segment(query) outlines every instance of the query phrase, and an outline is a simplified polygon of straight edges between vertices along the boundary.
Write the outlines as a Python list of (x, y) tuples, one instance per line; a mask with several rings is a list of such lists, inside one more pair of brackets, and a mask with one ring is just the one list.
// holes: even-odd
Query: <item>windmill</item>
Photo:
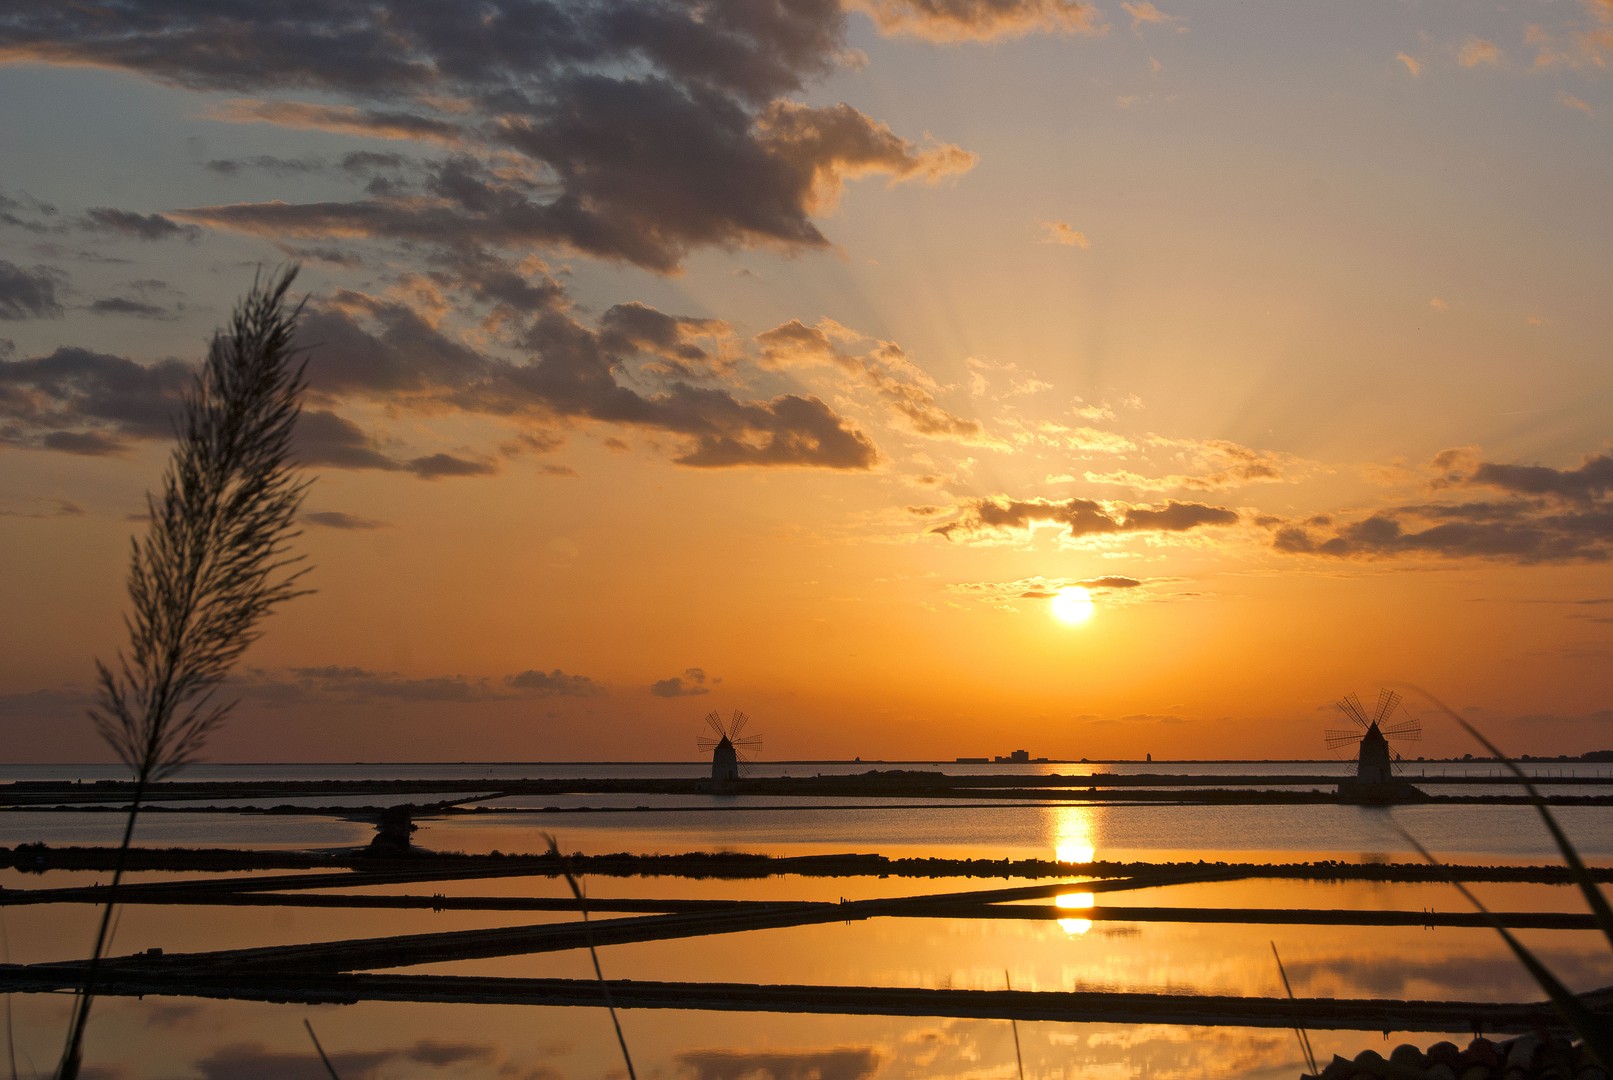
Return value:
[[(1380, 690), (1376, 707), (1370, 718), (1355, 693), (1350, 693), (1336, 703), (1336, 707), (1360, 730), (1339, 729), (1326, 731), (1326, 745), (1333, 751), (1355, 742), (1359, 744), (1357, 770), (1354, 782), (1358, 785), (1386, 785), (1391, 783), (1402, 757), (1390, 744), (1420, 741), (1422, 732), (1420, 720), (1401, 709), (1402, 695), (1386, 688)], [(1401, 719), (1395, 719), (1397, 711), (1401, 711)]]
[(703, 734), (697, 738), (698, 749), (712, 751), (711, 779), (715, 781), (730, 781), (738, 779), (741, 761), (748, 762), (747, 755), (759, 749), (762, 741), (760, 735), (746, 735), (745, 730), (750, 718), (743, 712), (736, 709), (726, 723), (718, 712), (714, 711), (705, 716), (705, 723), (711, 734)]

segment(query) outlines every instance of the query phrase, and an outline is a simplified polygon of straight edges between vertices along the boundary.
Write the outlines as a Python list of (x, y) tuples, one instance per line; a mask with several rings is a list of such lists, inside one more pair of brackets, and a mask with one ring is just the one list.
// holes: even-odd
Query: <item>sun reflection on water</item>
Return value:
[[(1062, 910), (1091, 911), (1095, 901), (1093, 892), (1073, 892), (1060, 894), (1055, 897), (1055, 906)], [(1086, 934), (1092, 928), (1092, 920), (1085, 918), (1059, 918), (1057, 923), (1067, 935), (1077, 936)]]
[(1096, 853), (1096, 810), (1089, 806), (1059, 806), (1046, 808), (1050, 818), (1048, 831), (1052, 834), (1055, 859), (1060, 863), (1087, 864), (1094, 860)]

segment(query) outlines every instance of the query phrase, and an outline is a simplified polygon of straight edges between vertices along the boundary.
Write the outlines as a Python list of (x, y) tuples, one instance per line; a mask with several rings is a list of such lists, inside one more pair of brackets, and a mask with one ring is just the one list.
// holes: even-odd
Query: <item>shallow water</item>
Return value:
[[(1541, 996), (1491, 931), (1461, 928), (1310, 926), (1105, 919), (1101, 909), (1125, 906), (1460, 911), (1464, 903), (1447, 885), (1257, 880), (1218, 881), (1096, 894), (1074, 876), (1055, 901), (1057, 919), (877, 918), (601, 947), (606, 977), (861, 986), (1120, 990), (1265, 996), (1280, 993), (1272, 946), (1276, 945), (1299, 996), (1515, 1000)], [(913, 805), (913, 801), (575, 796), (551, 801), (568, 807), (645, 806), (643, 810), (496, 811), (420, 819), (419, 844), (441, 850), (539, 851), (553, 833), (564, 850), (594, 853), (729, 850), (793, 855), (846, 851), (976, 858), (1255, 861), (1414, 859), (1397, 826), (1457, 862), (1556, 863), (1552, 846), (1532, 809), (1517, 807), (1192, 806), (988, 804)], [(610, 1019), (602, 1009), (377, 1003), (317, 1007), (152, 997), (102, 1000), (91, 1027), (88, 1060), (119, 1080), (325, 1076), (301, 1023), (310, 1019), (342, 1076), (383, 1080), (490, 1077), (568, 1080), (623, 1074)], [(1016, 1075), (1014, 1027), (1005, 1021), (626, 1009), (621, 1021), (640, 1076), (670, 1080), (975, 1080)], [(1081, 1022), (1017, 1024), (1026, 1075), (1114, 1080), (1292, 1078), (1302, 1066), (1292, 1031)], [(131, 905), (121, 911), (115, 952), (157, 947), (173, 952), (571, 921), (568, 912)], [(582, 882), (591, 898), (848, 900), (999, 888), (1004, 879), (776, 876), (758, 880), (697, 880), (672, 876), (600, 877)], [(136, 841), (147, 846), (352, 847), (368, 842), (371, 825), (330, 816), (153, 813), (141, 818)], [(0, 907), (11, 962), (71, 959), (85, 951), (98, 910), (86, 904)], [(0, 813), (0, 842), (114, 843), (120, 815), (85, 811)], [(1576, 989), (1613, 984), (1613, 958), (1593, 931), (1525, 931), (1520, 934)], [(69, 999), (51, 994), (13, 996), (20, 1072), (46, 1072), (58, 1051)], [(410, 973), (593, 978), (587, 951), (571, 950), (407, 968)], [(330, 889), (412, 895), (562, 897), (570, 891), (561, 879), (523, 877)], [(1578, 893), (1564, 886), (1484, 884), (1475, 891), (1499, 910), (1582, 911)], [(1613, 808), (1564, 808), (1558, 816), (1592, 861), (1613, 864)], [(1435, 1041), (1437, 1033), (1387, 1039), (1375, 1032), (1310, 1032), (1319, 1056)], [(0, 874), (4, 889), (63, 886), (105, 880), (99, 873)], [(275, 765), (293, 780), (321, 771)], [(459, 765), (429, 773), (443, 778), (467, 775)], [(599, 910), (595, 921), (628, 917)]]

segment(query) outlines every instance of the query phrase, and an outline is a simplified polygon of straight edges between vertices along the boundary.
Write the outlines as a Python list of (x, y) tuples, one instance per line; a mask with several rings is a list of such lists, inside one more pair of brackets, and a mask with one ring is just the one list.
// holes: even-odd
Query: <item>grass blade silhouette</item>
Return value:
[[(1503, 924), (1463, 882), (1447, 872), (1447, 879), (1486, 919), (1549, 997), (1552, 1002), (1605, 1069), (1613, 1059), (1613, 1033), (1606, 1019), (1591, 1012), (1576, 995)], [(1432, 866), (1444, 870), (1443, 864), (1409, 833), (1399, 828), (1400, 835)]]
[[(1319, 1076), (1317, 1061), (1307, 1033), (1303, 1026), (1296, 1025), (1294, 1029), (1311, 1076)], [(1274, 941), (1271, 941), (1271, 946), (1285, 992), (1291, 1002), (1296, 1000), (1289, 978)]]
[(330, 1059), (324, 1050), (309, 1020), (305, 1018), (303, 1022), (306, 1030), (321, 1061), (331, 1080), (341, 1080), (340, 1076)]
[(57, 1072), (58, 1080), (73, 1080), (78, 1076), (84, 1034), (136, 819), (149, 786), (195, 758), (211, 732), (228, 717), (234, 703), (215, 700), (217, 690), (248, 646), (260, 636), (259, 623), (273, 608), (307, 591), (299, 586), (306, 569), (289, 549), (308, 482), (290, 460), (291, 440), (306, 379), (291, 342), (300, 307), (286, 298), (297, 270), (293, 266), (266, 282), (259, 280), (235, 310), (228, 328), (216, 335), (175, 425), (177, 440), (164, 477), (161, 497), (147, 496), (150, 523), (145, 538), (133, 540), (129, 582), (128, 646), (111, 665), (97, 661), (98, 685), (91, 716), (97, 730), (134, 774), (134, 788), (109, 892)]
[(1577, 851), (1549, 810), (1541, 794), (1517, 764), (1476, 728), (1437, 698), (1419, 687), (1410, 686), (1456, 723), (1510, 770), (1525, 789), (1551, 835), (1609, 943), (1613, 948), (1613, 909), (1588, 871)]
[(560, 852), (556, 838), (544, 833), (544, 838), (547, 842), (547, 853), (559, 863), (561, 872), (578, 904), (592, 962), (598, 983), (613, 1026), (630, 1080), (636, 1080), (636, 1073), (614, 1003), (611, 996), (609, 984), (604, 977), (593, 937), (584, 891), (571, 870), (569, 860)]

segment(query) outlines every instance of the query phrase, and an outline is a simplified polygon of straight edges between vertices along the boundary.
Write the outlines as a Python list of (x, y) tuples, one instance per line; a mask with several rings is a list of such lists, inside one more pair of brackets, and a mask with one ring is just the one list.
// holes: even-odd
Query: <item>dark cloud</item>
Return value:
[(1371, 560), (1423, 556), (1456, 559), (1482, 559), (1525, 564), (1608, 561), (1613, 552), (1613, 455), (1587, 455), (1578, 467), (1566, 469), (1485, 462), (1466, 451), (1445, 451), (1430, 463), (1441, 474), (1433, 485), (1436, 491), (1465, 494), (1475, 489), (1499, 490), (1507, 497), (1456, 502), (1431, 502), (1378, 509), (1360, 520), (1340, 522), (1330, 515), (1318, 515), (1300, 523), (1271, 519), (1265, 524), (1273, 531), (1273, 547), (1282, 553)]
[(321, 158), (314, 157), (298, 158), (284, 158), (272, 155), (257, 155), (249, 158), (211, 159), (203, 165), (209, 171), (221, 176), (234, 177), (249, 170), (263, 171), (278, 176), (298, 175), (322, 172), (326, 167), (326, 162)]
[(1025, 530), (1040, 522), (1064, 526), (1070, 538), (1108, 534), (1182, 532), (1202, 527), (1237, 524), (1239, 517), (1234, 510), (1202, 504), (1170, 501), (1159, 507), (1100, 502), (1076, 498), (1059, 502), (1042, 499), (1018, 500), (1000, 497), (968, 500), (952, 520), (929, 528), (929, 532), (952, 539), (976, 537)]
[(58, 215), (57, 208), (23, 192), (19, 192), (19, 197), (13, 197), (0, 190), (0, 223), (37, 233), (48, 232), (52, 227), (44, 220)]
[(1613, 455), (1599, 454), (1585, 457), (1580, 466), (1572, 469), (1556, 469), (1539, 465), (1514, 465), (1483, 462), (1468, 476), (1466, 481), (1469, 485), (1494, 487), (1511, 493), (1523, 495), (1552, 495), (1583, 502), (1602, 500), (1613, 490)]
[(274, 1051), (254, 1042), (222, 1046), (191, 1066), (205, 1080), (327, 1080), (333, 1071), (350, 1080), (379, 1080), (380, 1076), (407, 1073), (409, 1064), (439, 1067), (467, 1062), (490, 1063), (501, 1056), (494, 1047), (484, 1044), (461, 1044), (422, 1040), (407, 1048), (372, 1051), (330, 1051), (328, 1067), (314, 1051), (300, 1052)]
[(6, 509), (0, 508), (0, 517), (7, 517), (40, 519), (62, 517), (75, 517), (85, 515), (85, 510), (76, 503), (65, 499), (41, 500), (49, 505), (49, 509), (22, 510)]
[(546, 673), (540, 670), (530, 670), (506, 677), (505, 683), (514, 688), (538, 696), (566, 696), (575, 697), (598, 696), (605, 694), (604, 689), (591, 678), (580, 675), (567, 675), (558, 668)]
[(693, 667), (685, 670), (682, 675), (656, 681), (649, 688), (649, 692), (657, 697), (670, 698), (704, 695), (710, 692), (706, 673), (703, 668)]
[(349, 666), (328, 666), (284, 669), (280, 671), (252, 670), (230, 680), (230, 692), (276, 707), (301, 705), (316, 701), (360, 703), (369, 702), (438, 703), (446, 702), (467, 704), (561, 697), (591, 697), (604, 695), (605, 689), (588, 676), (567, 674), (557, 668), (549, 672), (529, 670), (495, 680), (457, 675), (417, 678)]
[(121, 454), (128, 446), (120, 439), (94, 431), (58, 431), (46, 432), (40, 439), (38, 445), (44, 449), (84, 456), (103, 456)]
[[(405, 305), (344, 293), (306, 318), (298, 337), (310, 346), (309, 380), (316, 393), (385, 396), (497, 416), (585, 420), (657, 430), (683, 438), (676, 462), (695, 467), (792, 465), (867, 470), (878, 460), (874, 444), (817, 398), (786, 394), (764, 401), (741, 401), (726, 389), (698, 386), (675, 377), (654, 393), (642, 393), (617, 381), (625, 357), (611, 345), (634, 349), (665, 330), (664, 317), (681, 329), (705, 323), (667, 317), (639, 304), (618, 309), (603, 333), (583, 324), (568, 312), (546, 309), (555, 297), (549, 290), (503, 279), (487, 265), (473, 269), (473, 287), (501, 304), (541, 306), (521, 334), (521, 345), (532, 357), (527, 363), (511, 363), (467, 349)], [(422, 473), (435, 463), (423, 460), (413, 464)], [(370, 467), (392, 467), (370, 458)]]
[(795, 368), (829, 363), (854, 377), (855, 381), (870, 387), (909, 428), (924, 436), (976, 445), (1007, 446), (988, 436), (980, 422), (955, 415), (943, 407), (936, 399), (937, 383), (894, 342), (880, 341), (859, 355), (844, 347), (844, 343), (862, 336), (826, 318), (812, 328), (795, 319), (759, 334), (756, 339), (764, 362), (772, 367)]
[(184, 391), (194, 379), (194, 368), (173, 360), (145, 366), (128, 359), (65, 346), (45, 357), (0, 362), (0, 442), (65, 449), (80, 453), (93, 452), (96, 446), (113, 449), (125, 438), (170, 438), (170, 420)]
[(877, 1071), (882, 1056), (870, 1046), (810, 1051), (741, 1051), (719, 1050), (688, 1051), (677, 1055), (678, 1076), (684, 1080), (866, 1080)]
[(1095, 6), (1080, 0), (848, 0), (848, 6), (867, 13), (884, 33), (912, 36), (936, 42), (982, 41), (1022, 36), (1034, 32), (1051, 32), (1063, 34), (1100, 34), (1108, 30)]
[(309, 408), (303, 410), (298, 420), (293, 439), (293, 451), (297, 461), (306, 466), (324, 465), (349, 469), (377, 469), (395, 471), (403, 468), (402, 463), (379, 451), (374, 442), (357, 424), (329, 410)]
[[(15, 60), (117, 68), (195, 90), (349, 98), (317, 104), (258, 97), (218, 104), (209, 116), (452, 147), (457, 157), (432, 165), (428, 199), (399, 199), (383, 184), (369, 197), (300, 205), (273, 203), (192, 208), (184, 220), (278, 237), (309, 239), (359, 235), (440, 244), (559, 245), (592, 255), (668, 271), (701, 244), (822, 248), (829, 242), (811, 221), (847, 178), (871, 174), (927, 180), (968, 169), (974, 157), (946, 144), (917, 146), (849, 106), (810, 107), (782, 100), (847, 61), (844, 14), (837, 0), (697, 0), (688, 4), (648, 0), (573, 5), (554, 0), (494, 0), (480, 5), (297, 5), (294, 13), (237, 2), (209, 5), (90, 0), (82, 4), (31, 6), (0, 19), (0, 55)], [(1055, 25), (1060, 0), (975, 0), (976, 7), (997, 7), (996, 24)], [(526, 157), (529, 168), (494, 167), (496, 157), (511, 150)], [(1028, 23), (1013, 12), (1042, 8)]]
[(36, 266), (30, 270), (0, 258), (0, 320), (18, 320), (30, 318), (60, 317), (63, 309), (55, 291), (62, 280), (61, 273), (45, 266)]
[(468, 459), (445, 453), (438, 453), (411, 459), (407, 464), (407, 468), (421, 479), (433, 480), (437, 479), (494, 475), (499, 471), (497, 465), (489, 461)]
[(97, 300), (90, 304), (88, 310), (95, 314), (106, 315), (124, 315), (141, 318), (164, 320), (175, 318), (174, 313), (163, 307), (124, 297), (111, 297)]
[(187, 239), (195, 239), (201, 231), (196, 226), (179, 224), (161, 214), (155, 213), (141, 214), (136, 212), (112, 208), (93, 208), (88, 211), (81, 223), (84, 228), (114, 233), (145, 241), (153, 241), (179, 237)]
[(388, 527), (388, 523), (379, 520), (366, 518), (339, 511), (317, 511), (304, 514), (300, 520), (305, 523), (319, 527), (350, 531), (359, 530), (363, 531), (379, 529)]

